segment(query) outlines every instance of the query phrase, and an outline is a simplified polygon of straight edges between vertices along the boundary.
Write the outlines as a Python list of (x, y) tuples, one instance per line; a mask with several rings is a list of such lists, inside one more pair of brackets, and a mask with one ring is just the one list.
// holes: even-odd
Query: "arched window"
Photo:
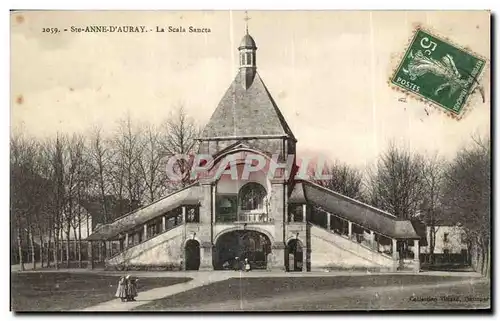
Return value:
[(257, 183), (252, 182), (248, 183), (241, 188), (239, 194), (239, 200), (240, 206), (242, 210), (249, 210), (264, 209), (264, 203), (265, 197), (267, 193), (264, 187)]

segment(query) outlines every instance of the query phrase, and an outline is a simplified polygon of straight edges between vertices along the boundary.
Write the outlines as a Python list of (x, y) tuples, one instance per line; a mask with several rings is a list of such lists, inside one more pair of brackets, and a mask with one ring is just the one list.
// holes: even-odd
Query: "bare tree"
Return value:
[(128, 201), (128, 211), (132, 211), (134, 207), (133, 205), (134, 201), (142, 201), (143, 195), (145, 188), (143, 180), (139, 170), (139, 163), (143, 148), (140, 139), (141, 130), (138, 126), (134, 126), (129, 114), (127, 117), (118, 122), (118, 127), (113, 140), (113, 146), (112, 173), (113, 179), (112, 186), (115, 194), (119, 199), (123, 199), (125, 195)]
[(26, 174), (26, 166), (29, 161), (30, 147), (27, 141), (21, 134), (17, 133), (11, 137), (10, 144), (10, 179), (11, 183), (10, 204), (11, 222), (16, 240), (18, 252), (20, 268), (24, 270), (23, 241), (27, 224), (27, 221), (29, 202), (26, 191), (30, 183)]
[[(13, 229), (17, 238), (17, 242), (20, 262), (22, 270), (24, 268), (23, 255), (23, 244), (27, 244), (29, 249), (30, 259), (34, 269), (36, 269), (36, 245), (35, 238), (40, 237), (46, 229), (46, 218), (50, 197), (50, 188), (51, 182), (42, 176), (41, 148), (39, 143), (31, 137), (27, 137), (21, 134), (14, 134), (11, 139), (11, 210)], [(43, 252), (43, 242), (40, 242), (40, 253)]]
[(474, 254), (473, 263), (478, 271), (487, 276), (490, 274), (490, 269), (491, 239), (490, 235), (491, 221), (490, 217), (491, 215), (491, 156), (490, 139), (486, 138), (482, 139), (473, 137), (473, 143), (469, 146), (464, 148), (458, 152), (455, 158), (445, 173), (445, 181), (443, 197), (443, 203), (446, 214), (452, 216), (464, 229), (471, 244)]
[(423, 168), (424, 162), (422, 156), (414, 154), (403, 148), (399, 148), (392, 142), (387, 151), (380, 155), (375, 168), (369, 175), (367, 186), (369, 197), (369, 201), (375, 206), (391, 213), (400, 218), (408, 219), (413, 217), (417, 214), (422, 202), (423, 185), (422, 181)]
[[(108, 223), (111, 218), (110, 215), (110, 211), (106, 197), (108, 193), (110, 183), (109, 174), (111, 169), (110, 166), (110, 150), (107, 142), (103, 137), (101, 127), (95, 127), (90, 136), (90, 142), (89, 155), (93, 170), (92, 175), (95, 179), (95, 185), (99, 196), (101, 200), (103, 215), (103, 219), (104, 223)], [(117, 185), (121, 186), (120, 183)]]
[(59, 248), (62, 252), (62, 245), (60, 241), (62, 233), (62, 225), (63, 213), (66, 201), (66, 195), (64, 183), (65, 179), (64, 164), (64, 144), (58, 133), (55, 140), (47, 142), (46, 149), (47, 158), (50, 159), (51, 165), (51, 180), (54, 182), (52, 191), (54, 198), (52, 209), (54, 214), (51, 221), (53, 226), (52, 231), (52, 235), (54, 242), (53, 253), (54, 261), (56, 269), (60, 268), (59, 261), (60, 258), (62, 263), (62, 255), (59, 257)]
[(430, 262), (434, 263), (434, 252), (437, 232), (439, 228), (438, 221), (443, 218), (442, 209), (442, 189), (444, 181), (444, 171), (446, 163), (444, 159), (443, 159), (436, 155), (426, 158), (423, 168), (422, 182), (423, 184), (423, 192), (422, 194), (423, 202), (421, 206), (422, 216), (424, 222), (429, 229), (429, 250)]
[(147, 189), (147, 201), (152, 202), (160, 197), (165, 190), (166, 175), (165, 174), (165, 159), (162, 145), (160, 140), (161, 136), (161, 133), (157, 127), (153, 125), (149, 125), (142, 134), (141, 139), (143, 147), (143, 151), (138, 163), (140, 173)]
[[(183, 106), (180, 106), (163, 124), (164, 133), (161, 141), (164, 154), (167, 158), (178, 155), (189, 155), (195, 152), (198, 146), (198, 142), (196, 139), (200, 133), (200, 128), (197, 126), (192, 117), (187, 114)], [(191, 183), (190, 176), (191, 161), (184, 159), (178, 159), (173, 170), (183, 178), (179, 184), (172, 184), (174, 188), (187, 186)]]
[(341, 194), (354, 199), (363, 200), (362, 189), (363, 176), (361, 171), (346, 164), (336, 161), (328, 167), (324, 172), (325, 176), (330, 174), (331, 178), (326, 180), (323, 179), (315, 181), (316, 183)]

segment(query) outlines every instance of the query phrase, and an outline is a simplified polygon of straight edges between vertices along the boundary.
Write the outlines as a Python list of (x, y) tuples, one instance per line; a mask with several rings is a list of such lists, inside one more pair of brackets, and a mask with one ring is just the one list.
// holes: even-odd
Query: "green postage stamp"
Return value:
[(440, 38), (423, 29), (419, 28), (415, 33), (413, 38), (390, 81), (394, 85), (409, 93), (415, 94), (419, 97), (443, 108), (454, 115), (460, 115), (464, 109), (471, 95), (479, 84), (479, 80), (486, 65), (485, 59), (453, 44), (449, 41)]

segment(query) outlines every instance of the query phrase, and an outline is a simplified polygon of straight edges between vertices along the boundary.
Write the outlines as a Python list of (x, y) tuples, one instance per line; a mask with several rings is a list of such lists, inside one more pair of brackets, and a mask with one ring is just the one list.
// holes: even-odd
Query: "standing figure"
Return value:
[(127, 288), (127, 301), (136, 301), (135, 298), (138, 295), (137, 290), (137, 283), (138, 279), (136, 278), (134, 278), (129, 275), (128, 274), (126, 278)]
[(120, 298), (123, 303), (127, 297), (127, 282), (124, 276), (122, 276), (119, 280), (118, 285), (117, 292), (116, 290), (115, 297), (116, 297)]
[(250, 271), (250, 265), (247, 258), (245, 258), (245, 263), (244, 268), (246, 272)]

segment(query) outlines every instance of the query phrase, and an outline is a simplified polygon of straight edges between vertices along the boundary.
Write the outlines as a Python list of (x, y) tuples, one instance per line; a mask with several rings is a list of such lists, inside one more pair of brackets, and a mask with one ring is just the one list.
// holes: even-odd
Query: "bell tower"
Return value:
[(242, 79), (242, 84), (245, 89), (248, 89), (252, 84), (256, 74), (256, 53), (257, 47), (253, 38), (249, 35), (248, 30), (248, 20), (250, 19), (247, 14), (245, 18), (246, 24), (246, 33), (241, 42), (238, 48), (239, 52), (240, 72)]

